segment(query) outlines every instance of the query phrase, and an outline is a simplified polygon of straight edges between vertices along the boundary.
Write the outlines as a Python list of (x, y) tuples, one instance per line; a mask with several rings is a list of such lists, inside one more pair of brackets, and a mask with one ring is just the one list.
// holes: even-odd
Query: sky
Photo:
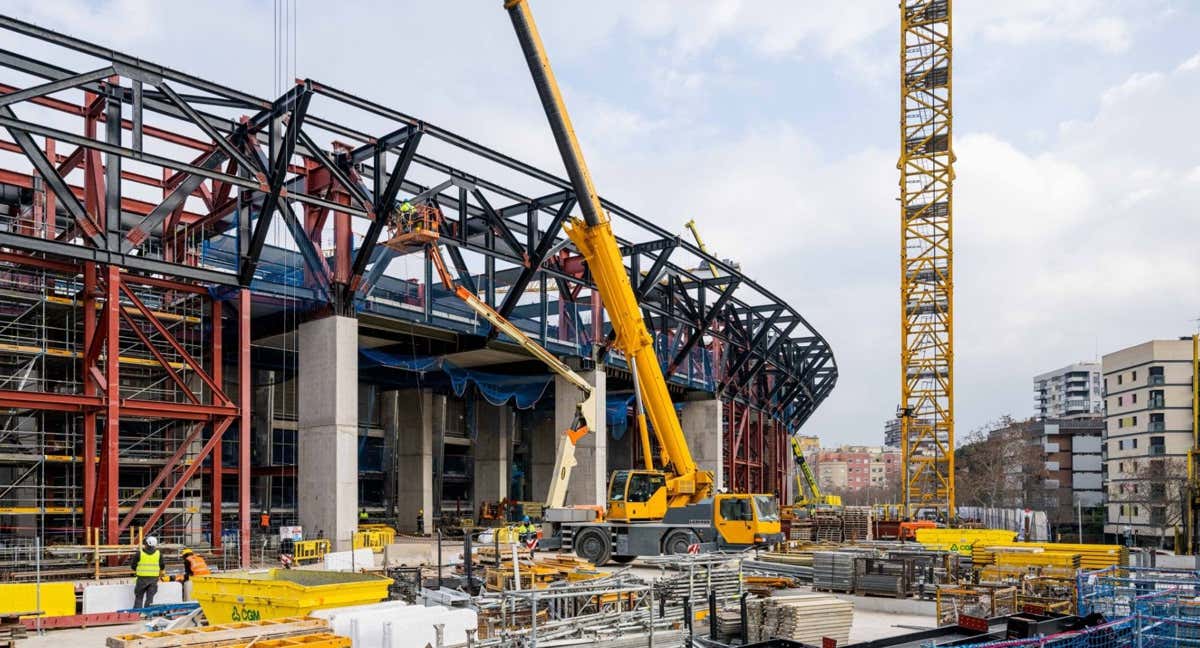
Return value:
[[(820, 436), (824, 444), (877, 443), (899, 400), (898, 13), (895, 0), (616, 0), (540, 0), (532, 6), (599, 191), (610, 199), (671, 230), (694, 218), (714, 254), (739, 260), (745, 273), (793, 305), (829, 340), (839, 366), (839, 384), (802, 431)], [(1033, 375), (1144, 341), (1192, 334), (1200, 314), (1200, 3), (1181, 0), (960, 0), (954, 4), (955, 308), (956, 426), (960, 437), (1000, 417), (1033, 414)], [(276, 73), (272, 2), (116, 0), (11, 0), (5, 9), (11, 15), (262, 96), (274, 95), (281, 76), (309, 77), (407, 112), (549, 170), (562, 168), (501, 0), (295, 2), (294, 76)]]

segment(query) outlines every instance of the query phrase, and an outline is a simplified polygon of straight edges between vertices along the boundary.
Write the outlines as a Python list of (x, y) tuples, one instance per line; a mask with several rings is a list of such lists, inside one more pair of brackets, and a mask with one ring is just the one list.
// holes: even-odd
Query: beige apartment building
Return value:
[(1181, 489), (1185, 487), (1187, 453), (1192, 443), (1193, 341), (1189, 337), (1175, 340), (1154, 340), (1104, 355), (1102, 363), (1105, 396), (1104, 459), (1106, 507), (1105, 533), (1124, 535), (1128, 531), (1139, 545), (1172, 547), (1175, 529), (1180, 523)]

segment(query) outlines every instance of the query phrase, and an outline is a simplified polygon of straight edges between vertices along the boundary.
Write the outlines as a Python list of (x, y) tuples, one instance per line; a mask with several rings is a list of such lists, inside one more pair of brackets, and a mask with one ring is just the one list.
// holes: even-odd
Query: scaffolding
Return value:
[[(41, 536), (46, 544), (80, 543), (89, 525), (83, 516), (84, 415), (78, 412), (11, 404), (0, 411), (0, 530), (17, 537)], [(37, 393), (73, 395), (85, 392), (84, 365), (85, 308), (99, 313), (106, 307), (105, 300), (82, 300), (83, 276), (74, 269), (31, 266), (11, 256), (0, 260), (0, 292), (6, 297), (0, 310), (0, 389), (28, 393), (31, 405)], [(186, 358), (204, 358), (209, 352), (208, 298), (198, 293), (133, 284), (118, 306), (125, 324), (116, 336), (120, 370), (120, 398), (163, 403), (189, 403), (190, 397), (208, 400), (207, 386), (193, 374)], [(193, 462), (201, 438), (191, 434), (195, 422), (168, 419), (150, 411), (121, 417), (117, 454), (120, 466), (117, 511), (127, 516), (148, 490), (152, 491), (140, 506), (157, 507), (174, 481), (169, 478), (155, 484), (155, 475), (182, 448), (180, 466)], [(202, 492), (199, 476), (194, 476), (182, 485), (155, 532), (166, 542), (199, 542), (203, 540), (198, 517)], [(19, 228), (32, 226), (21, 219), (31, 212), (23, 209), (15, 219), (0, 219), (0, 227)], [(144, 317), (135, 300), (157, 320), (162, 332)], [(178, 345), (164, 342), (169, 335)]]

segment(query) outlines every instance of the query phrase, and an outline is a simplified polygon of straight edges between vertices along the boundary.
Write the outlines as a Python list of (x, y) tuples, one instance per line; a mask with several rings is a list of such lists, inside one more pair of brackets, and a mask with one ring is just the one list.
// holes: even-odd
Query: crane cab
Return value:
[(608, 520), (631, 521), (658, 520), (663, 518), (668, 509), (667, 492), (667, 478), (665, 474), (657, 471), (635, 470), (618, 470), (611, 474), (608, 492)]
[(780, 508), (778, 501), (772, 494), (716, 494), (713, 501), (713, 524), (722, 541), (723, 545), (731, 547), (741, 547), (782, 541)]

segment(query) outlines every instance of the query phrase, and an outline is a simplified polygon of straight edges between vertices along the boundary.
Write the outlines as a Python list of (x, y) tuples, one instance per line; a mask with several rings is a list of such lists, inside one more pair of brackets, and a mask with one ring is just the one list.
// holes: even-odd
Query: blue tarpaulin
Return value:
[(554, 378), (549, 374), (529, 375), (514, 375), (498, 374), (460, 367), (439, 357), (427, 356), (404, 358), (370, 348), (360, 349), (360, 353), (369, 366), (381, 366), (408, 371), (423, 373), (442, 370), (449, 378), (456, 396), (463, 397), (469, 384), (474, 383), (478, 391), (489, 403), (498, 406), (510, 401), (519, 409), (530, 409), (538, 402)]
[(612, 440), (622, 440), (628, 426), (629, 409), (634, 400), (634, 395), (616, 394), (611, 394), (606, 396), (606, 423)]

